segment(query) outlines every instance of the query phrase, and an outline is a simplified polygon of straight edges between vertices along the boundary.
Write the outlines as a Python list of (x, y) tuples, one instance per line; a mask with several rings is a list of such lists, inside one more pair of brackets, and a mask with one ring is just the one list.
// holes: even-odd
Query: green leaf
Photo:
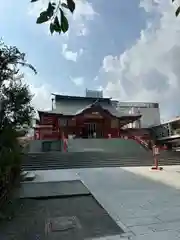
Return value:
[(37, 20), (36, 23), (39, 24), (46, 22), (54, 15), (55, 5), (50, 2), (49, 2), (47, 10), (40, 13), (40, 15)]
[(176, 17), (180, 14), (180, 6), (179, 6), (176, 11), (175, 13)]
[(61, 6), (67, 9), (69, 9), (68, 5), (66, 3), (62, 3)]
[(61, 17), (61, 28), (64, 33), (68, 31), (67, 30), (69, 29), (69, 24), (67, 19), (65, 15), (64, 14), (64, 13), (60, 7)]
[(73, 13), (75, 9), (75, 5), (74, 0), (67, 0), (67, 5), (70, 11)]
[(46, 11), (49, 18), (51, 18), (52, 17), (54, 13), (55, 7), (51, 2), (49, 2), (48, 7)]
[(54, 29), (54, 23), (51, 23), (50, 26), (50, 30), (51, 34), (53, 34), (55, 30)]
[(49, 19), (47, 11), (43, 11), (45, 12), (41, 12), (39, 17), (37, 19), (36, 23), (39, 24), (43, 23), (48, 21)]
[(60, 25), (58, 17), (56, 16), (54, 20), (53, 27), (54, 31), (59, 33), (60, 35), (61, 31), (61, 25)]
[(39, 1), (37, 0), (31, 0), (32, 3), (35, 2)]

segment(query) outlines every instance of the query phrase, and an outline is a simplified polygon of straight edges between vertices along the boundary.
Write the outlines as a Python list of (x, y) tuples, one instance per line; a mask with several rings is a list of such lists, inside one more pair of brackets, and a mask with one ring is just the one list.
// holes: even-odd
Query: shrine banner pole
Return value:
[(150, 169), (153, 170), (163, 170), (163, 168), (161, 167), (159, 167), (159, 163), (158, 159), (159, 153), (159, 149), (155, 144), (152, 149), (153, 151), (154, 166)]
[(62, 132), (62, 136), (63, 144), (64, 152), (67, 152), (68, 144), (68, 142), (64, 134), (64, 132)]

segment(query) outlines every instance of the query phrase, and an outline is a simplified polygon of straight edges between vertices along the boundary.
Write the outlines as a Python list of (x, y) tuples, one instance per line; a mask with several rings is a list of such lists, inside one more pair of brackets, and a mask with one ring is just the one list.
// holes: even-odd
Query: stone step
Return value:
[[(120, 163), (135, 162), (153, 162), (153, 159), (136, 159), (132, 158), (130, 159), (116, 159), (104, 160), (99, 159), (92, 161), (91, 159), (83, 161), (52, 161), (54, 160), (48, 161), (31, 161), (23, 162), (23, 164), (37, 164), (35, 163), (44, 164), (67, 164), (65, 163), (70, 164), (86, 164), (86, 163), (88, 164), (93, 163), (91, 164), (103, 163), (107, 163), (111, 164), (114, 163), (118, 163), (122, 162)], [(170, 162), (176, 162), (172, 160), (171, 160)], [(164, 162), (162, 159), (160, 162)]]
[[(22, 166), (24, 170), (37, 170), (60, 169), (83, 168), (109, 167), (113, 167), (144, 166), (152, 166), (154, 161), (152, 151), (148, 151), (143, 148), (140, 144), (133, 140), (115, 139), (75, 139), (71, 140), (68, 140), (68, 152), (65, 153), (61, 152), (54, 152), (38, 153), (24, 154), (23, 159), (24, 157)], [(159, 157), (159, 165), (175, 165), (180, 164), (180, 152), (162, 151)]]
[(42, 170), (47, 170), (64, 169), (68, 169), (85, 168), (94, 168), (115, 167), (134, 167), (147, 166), (151, 166), (153, 165), (149, 163), (145, 164), (142, 164), (138, 165), (134, 163), (130, 163), (132, 164), (125, 165), (121, 164), (122, 165), (117, 164), (109, 165), (103, 165), (85, 166), (79, 165), (81, 166), (75, 165), (77, 166), (71, 166), (71, 168), (70, 168), (63, 166), (50, 166), (52, 165), (48, 166), (23, 166), (22, 169), (27, 171)]

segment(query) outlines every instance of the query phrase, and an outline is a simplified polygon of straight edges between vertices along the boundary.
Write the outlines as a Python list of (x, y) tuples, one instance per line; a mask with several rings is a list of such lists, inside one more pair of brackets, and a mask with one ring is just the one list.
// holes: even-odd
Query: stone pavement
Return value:
[[(49, 171), (48, 174), (48, 181), (55, 180), (55, 176), (57, 176), (56, 182), (62, 177), (60, 171), (65, 172), (63, 177), (67, 180), (68, 178), (80, 179), (111, 216), (126, 232), (121, 238), (123, 239), (142, 240), (148, 240), (152, 239), (156, 240), (167, 239), (169, 240), (180, 239), (180, 166), (176, 166), (172, 167), (164, 167), (164, 171), (150, 171), (148, 167), (124, 168), (110, 168), (88, 169), (76, 169), (69, 171), (63, 170)], [(37, 172), (39, 180), (42, 179), (46, 182), (46, 171)], [(120, 239), (120, 236), (115, 236), (102, 239), (100, 240), (113, 240)]]

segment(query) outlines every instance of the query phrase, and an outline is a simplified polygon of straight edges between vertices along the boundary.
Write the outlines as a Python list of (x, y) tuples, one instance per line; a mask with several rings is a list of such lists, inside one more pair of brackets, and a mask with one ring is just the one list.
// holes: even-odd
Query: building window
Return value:
[(153, 106), (153, 108), (159, 108), (159, 104), (158, 103), (154, 103)]

